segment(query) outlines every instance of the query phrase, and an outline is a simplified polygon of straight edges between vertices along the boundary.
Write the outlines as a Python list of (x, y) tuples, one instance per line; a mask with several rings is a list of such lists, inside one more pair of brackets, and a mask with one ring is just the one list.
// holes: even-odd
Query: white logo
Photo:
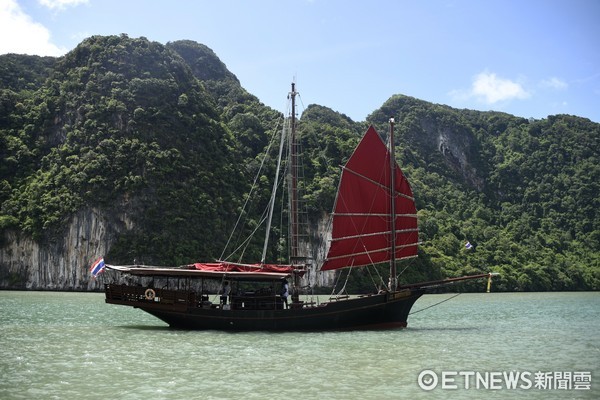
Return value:
[(442, 371), (438, 373), (432, 370), (422, 370), (418, 376), (418, 386), (425, 391), (430, 391), (439, 386), (442, 390), (446, 389), (453, 390), (457, 389), (498, 390), (502, 389), (515, 390), (526, 390), (530, 389), (545, 390), (590, 390), (592, 385), (592, 375), (590, 371), (563, 371), (545, 372), (539, 371), (534, 373), (527, 371), (488, 371), (484, 372), (472, 371)]
[(421, 389), (428, 391), (433, 390), (437, 386), (438, 382), (438, 378), (437, 374), (433, 371), (429, 370), (424, 370), (419, 374), (418, 379), (418, 383)]

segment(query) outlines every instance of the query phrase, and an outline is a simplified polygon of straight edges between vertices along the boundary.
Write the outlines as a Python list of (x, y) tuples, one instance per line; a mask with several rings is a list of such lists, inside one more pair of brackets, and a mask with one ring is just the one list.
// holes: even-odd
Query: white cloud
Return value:
[(0, 2), (0, 54), (12, 53), (36, 55), (51, 56), (59, 56), (65, 54), (67, 50), (59, 47), (51, 42), (51, 36), (49, 30), (41, 24), (33, 21), (31, 17), (23, 12), (16, 0), (4, 0)]
[(552, 77), (541, 82), (541, 86), (544, 88), (548, 88), (558, 90), (564, 90), (568, 88), (568, 84), (565, 82), (556, 77)]
[(471, 90), (472, 95), (478, 98), (488, 104), (494, 104), (502, 101), (506, 101), (514, 99), (524, 99), (530, 97), (530, 95), (520, 84), (508, 79), (499, 78), (495, 73), (482, 72), (475, 77)]
[(64, 9), (82, 4), (87, 4), (89, 0), (38, 0), (39, 4), (53, 10), (64, 10)]
[(486, 104), (490, 105), (515, 99), (524, 99), (529, 98), (531, 94), (525, 90), (521, 84), (511, 80), (498, 77), (495, 73), (485, 71), (478, 74), (473, 78), (473, 82), (471, 88), (467, 90), (455, 90), (449, 93), (455, 100), (462, 101), (468, 100), (474, 98)]

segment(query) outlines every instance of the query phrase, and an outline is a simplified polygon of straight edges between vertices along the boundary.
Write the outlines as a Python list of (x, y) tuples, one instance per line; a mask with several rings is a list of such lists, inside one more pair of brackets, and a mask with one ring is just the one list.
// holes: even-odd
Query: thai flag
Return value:
[(105, 267), (105, 263), (103, 258), (101, 257), (93, 263), (90, 269), (91, 275), (95, 278), (103, 271)]
[(467, 249), (471, 249), (473, 246), (468, 240), (465, 245), (466, 250)]

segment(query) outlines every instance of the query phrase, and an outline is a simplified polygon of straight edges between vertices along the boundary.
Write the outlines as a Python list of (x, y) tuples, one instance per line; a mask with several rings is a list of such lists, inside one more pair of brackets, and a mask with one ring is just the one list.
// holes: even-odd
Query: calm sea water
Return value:
[[(368, 332), (290, 333), (229, 333), (210, 331), (203, 332), (171, 330), (158, 320), (138, 310), (104, 303), (103, 294), (0, 291), (0, 399), (295, 399), (469, 398), (600, 399), (600, 293), (463, 294), (451, 300), (410, 316), (408, 329)], [(540, 389), (534, 386), (536, 372), (547, 373), (552, 379), (564, 377), (561, 384), (574, 383), (573, 372), (585, 372), (592, 387), (584, 390)], [(529, 378), (532, 384), (520, 379), (517, 384), (524, 388), (510, 389), (504, 380), (491, 381), (511, 371)], [(427, 295), (414, 304), (413, 312), (446, 299), (451, 295)], [(423, 370), (423, 385), (438, 383), (433, 390), (426, 391), (420, 387), (418, 378)], [(475, 387), (475, 373), (488, 380)]]

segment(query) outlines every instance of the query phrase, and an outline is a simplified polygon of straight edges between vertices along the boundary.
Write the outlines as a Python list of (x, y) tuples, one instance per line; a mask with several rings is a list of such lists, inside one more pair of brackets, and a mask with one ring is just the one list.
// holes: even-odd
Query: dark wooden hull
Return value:
[(269, 309), (236, 309), (235, 303), (231, 310), (213, 306), (204, 307), (198, 304), (189, 293), (181, 292), (179, 296), (149, 300), (142, 296), (128, 296), (114, 295), (115, 289), (107, 285), (106, 294), (106, 302), (112, 304), (128, 305), (142, 310), (160, 319), (174, 328), (202, 330), (251, 331), (315, 331), (406, 328), (408, 315), (413, 305), (420, 296), (424, 294), (423, 290), (405, 290), (327, 302), (319, 305), (293, 304), (288, 310), (277, 307)]

